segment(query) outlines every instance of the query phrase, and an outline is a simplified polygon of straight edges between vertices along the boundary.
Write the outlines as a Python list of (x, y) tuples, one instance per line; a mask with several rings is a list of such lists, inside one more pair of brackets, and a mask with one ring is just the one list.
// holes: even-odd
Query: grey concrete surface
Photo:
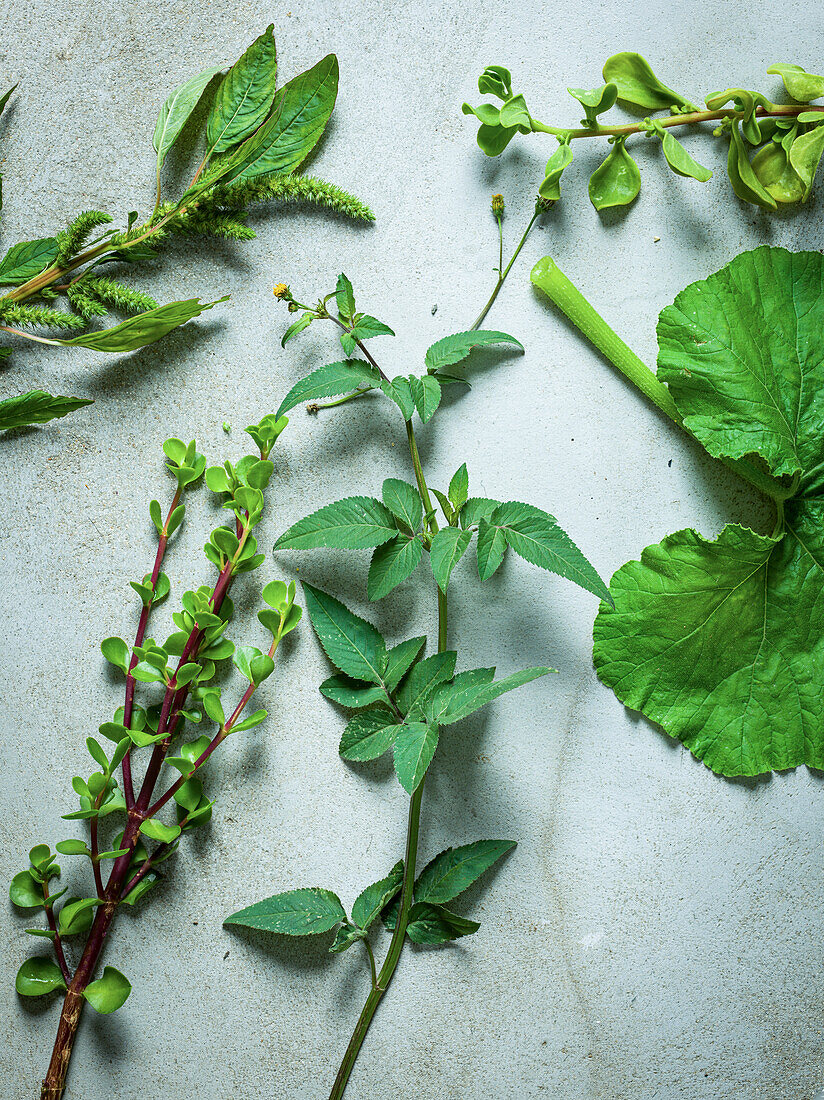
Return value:
[[(392, 373), (415, 369), (430, 341), (468, 325), (491, 287), (495, 248), (489, 194), (504, 191), (510, 243), (526, 219), (550, 143), (520, 139), (501, 160), (486, 161), (460, 108), (485, 63), (508, 64), (540, 118), (574, 121), (580, 110), (563, 89), (597, 84), (603, 59), (619, 49), (640, 49), (665, 79), (697, 96), (731, 84), (771, 89), (766, 66), (783, 59), (821, 71), (822, 11), (812, 0), (692, 0), (668, 6), (523, 0), (520, 4), (293, 0), (288, 4), (3, 0), (0, 83), (21, 82), (16, 105), (2, 129), (3, 244), (52, 231), (89, 204), (122, 213), (151, 205), (154, 115), (170, 88), (193, 71), (231, 59), (274, 20), (284, 77), (336, 50), (343, 70), (337, 112), (311, 170), (353, 190), (374, 205), (378, 222), (365, 230), (307, 211), (255, 215), (259, 238), (247, 246), (176, 243), (167, 259), (134, 277), (162, 298), (232, 294), (231, 302), (154, 347), (124, 358), (21, 349), (1, 378), (4, 395), (33, 386), (94, 396), (97, 404), (72, 418), (4, 440), (0, 879), (8, 881), (33, 843), (69, 837), (70, 777), (88, 765), (83, 743), (121, 698), (98, 652), (101, 637), (133, 631), (137, 611), (127, 581), (145, 573), (154, 549), (146, 501), (170, 492), (159, 451), (166, 435), (194, 436), (212, 460), (242, 453), (242, 427), (275, 407), (293, 381), (335, 352), (324, 333), (280, 351), (285, 314), (272, 300), (271, 284), (285, 278), (299, 294), (316, 295), (345, 267), (365, 307), (393, 324), (399, 338), (380, 347)], [(482, 836), (517, 837), (519, 849), (460, 906), (483, 922), (479, 935), (441, 951), (407, 950), (351, 1081), (350, 1100), (813, 1100), (822, 1086), (822, 777), (803, 770), (758, 782), (724, 782), (617, 701), (594, 677), (589, 648), (594, 599), (515, 558), (482, 592), (468, 561), (455, 575), (451, 634), (464, 666), (554, 664), (561, 674), (507, 697), (446, 735), (426, 793), (421, 857)], [(77, 1044), (68, 1097), (125, 1100), (313, 1100), (324, 1097), (368, 986), (364, 960), (355, 950), (335, 959), (321, 940), (295, 944), (223, 931), (224, 915), (264, 895), (299, 884), (333, 887), (347, 903), (401, 854), (406, 799), (385, 768), (350, 770), (336, 756), (342, 717), (316, 691), (328, 667), (309, 629), (301, 630), (262, 694), (272, 718), (228, 747), (208, 782), (218, 804), (210, 830), (187, 847), (149, 903), (117, 925), (105, 959), (128, 974), (135, 992), (115, 1017), (86, 1016)], [(475, 493), (529, 500), (553, 512), (605, 575), (671, 530), (691, 524), (710, 534), (728, 520), (763, 521), (755, 499), (654, 413), (530, 291), (529, 266), (549, 250), (642, 356), (654, 360), (656, 314), (682, 286), (760, 242), (821, 248), (821, 200), (773, 219), (732, 199), (723, 170), (705, 187), (667, 174), (650, 150), (640, 149), (645, 189), (627, 216), (598, 219), (584, 195), (595, 152), (577, 148), (563, 203), (535, 233), (488, 323), (521, 337), (527, 354), (480, 358), (474, 389), (420, 434), (425, 464), (437, 483), (467, 460)], [(262, 544), (313, 507), (352, 492), (376, 492), (386, 475), (410, 476), (402, 433), (390, 407), (364, 402), (319, 419), (297, 410), (282, 449)], [(15, 998), (13, 974), (32, 944), (9, 905), (2, 906), (0, 1093), (7, 1100), (34, 1098), (53, 1040), (58, 1008)], [(265, 575), (306, 576), (372, 616), (393, 639), (433, 628), (432, 592), (411, 583), (374, 609), (364, 599), (368, 555), (280, 555)], [(199, 550), (213, 513), (200, 495), (168, 564), (177, 589), (209, 576)], [(256, 641), (256, 576), (242, 586), (234, 637)], [(696, 138), (702, 159), (720, 169), (718, 145)]]

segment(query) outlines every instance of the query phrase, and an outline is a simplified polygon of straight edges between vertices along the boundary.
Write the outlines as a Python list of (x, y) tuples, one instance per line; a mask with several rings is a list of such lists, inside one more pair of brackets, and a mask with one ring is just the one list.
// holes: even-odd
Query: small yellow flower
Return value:
[(283, 300), (289, 297), (289, 289), (286, 283), (278, 283), (273, 289), (274, 296), (279, 300)]
[(497, 216), (504, 214), (504, 198), (502, 194), (494, 194), (492, 197), (491, 204), (492, 212)]

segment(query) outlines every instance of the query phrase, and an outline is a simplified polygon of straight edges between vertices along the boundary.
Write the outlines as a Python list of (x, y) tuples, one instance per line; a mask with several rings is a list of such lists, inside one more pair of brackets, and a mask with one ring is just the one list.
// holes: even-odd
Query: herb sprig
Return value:
[[(154, 209), (146, 221), (132, 210), (122, 231), (111, 230), (112, 215), (96, 210), (83, 211), (55, 236), (16, 243), (0, 260), (0, 287), (10, 288), (0, 298), (0, 332), (49, 345), (84, 347), (98, 352), (125, 353), (146, 346), (215, 305), (194, 299), (160, 305), (149, 295), (107, 275), (103, 265), (131, 265), (154, 258), (172, 234), (209, 235), (241, 242), (257, 236), (246, 223), (249, 205), (268, 201), (310, 203), (361, 222), (374, 220), (371, 211), (360, 200), (325, 180), (294, 174), (322, 136), (337, 99), (338, 61), (333, 53), (277, 90), (275, 41), (271, 24), (221, 79), (222, 67), (209, 69), (190, 78), (173, 91), (162, 106), (152, 139), (156, 157)], [(179, 141), (197, 108), (205, 101), (210, 105), (201, 136), (203, 155), (194, 177), (179, 198), (166, 199), (162, 187), (162, 169), (169, 152)], [(35, 390), (0, 402), (0, 429), (40, 423), (91, 402), (80, 398), (55, 396)], [(88, 331), (88, 324), (113, 312), (134, 315), (111, 328)], [(77, 333), (70, 337), (40, 336), (29, 330), (40, 327)], [(8, 357), (12, 347), (0, 347), (0, 361)], [(1, 111), (14, 88), (0, 98)]]
[[(160, 865), (176, 851), (183, 836), (211, 819), (213, 801), (205, 794), (201, 777), (207, 762), (229, 736), (256, 727), (267, 717), (264, 708), (246, 713), (258, 686), (274, 672), (276, 652), (284, 636), (298, 624), (302, 610), (294, 603), (295, 585), (273, 580), (263, 588), (264, 609), (257, 616), (271, 638), (266, 647), (236, 646), (225, 635), (234, 610), (229, 594), (237, 575), (257, 569), (264, 562), (253, 533), (263, 513), (264, 493), (274, 469), (269, 452), (288, 421), (270, 415), (247, 429), (259, 452), (209, 469), (194, 444), (168, 438), (163, 448), (177, 486), (165, 513), (153, 499), (148, 510), (158, 536), (152, 571), (130, 584), (142, 605), (133, 645), (113, 636), (101, 642), (102, 655), (125, 677), (125, 698), (111, 720), (98, 727), (102, 741), (88, 736), (86, 746), (97, 770), (71, 780), (80, 805), (63, 816), (88, 826), (86, 836), (58, 841), (55, 852), (42, 842), (30, 849), (29, 864), (11, 880), (10, 899), (17, 908), (44, 915), (46, 927), (26, 929), (33, 936), (51, 940), (54, 957), (36, 956), (23, 962), (16, 977), (16, 990), (25, 997), (63, 991), (64, 1000), (50, 1064), (41, 1091), (42, 1100), (61, 1100), (75, 1036), (86, 1002), (102, 1013), (114, 1012), (127, 1000), (132, 984), (117, 968), (107, 965), (96, 978), (101, 955), (120, 907), (137, 905), (160, 877)], [(184, 521), (186, 495), (204, 475), (209, 488), (221, 497), (231, 519), (213, 530), (203, 552), (216, 574), (214, 581), (183, 593), (180, 609), (172, 617), (176, 630), (162, 643), (147, 634), (154, 609), (170, 595), (171, 583), (163, 568), (169, 542)], [(50, 883), (61, 874), (57, 855), (88, 858), (93, 886), (87, 894), (66, 896), (68, 886), (54, 893)], [(231, 660), (245, 685), (232, 709), (225, 705), (216, 675)], [(142, 779), (134, 774), (137, 763), (144, 763)], [(71, 952), (68, 941), (75, 937), (80, 945)], [(162, 811), (175, 807), (172, 819)], [(185, 739), (193, 725), (197, 735)]]
[[(779, 205), (803, 202), (808, 199), (824, 148), (824, 106), (810, 106), (811, 101), (824, 96), (824, 77), (808, 73), (797, 64), (772, 64), (767, 73), (779, 75), (793, 103), (776, 104), (762, 92), (733, 87), (706, 96), (704, 110), (684, 95), (663, 84), (643, 57), (631, 51), (612, 55), (603, 66), (604, 85), (591, 89), (568, 88), (568, 93), (582, 105), (585, 116), (577, 129), (541, 123), (528, 108), (524, 95), (513, 93), (511, 71), (495, 64), (486, 68), (478, 80), (479, 91), (501, 100), (500, 108), (492, 103), (463, 104), (463, 114), (473, 114), (481, 124), (477, 136), (478, 145), (488, 157), (499, 156), (517, 134), (539, 133), (553, 136), (559, 144), (548, 160), (538, 194), (549, 202), (560, 199), (561, 176), (573, 161), (573, 142), (581, 139), (604, 138), (612, 148), (589, 179), (589, 198), (596, 210), (630, 205), (640, 192), (641, 178), (639, 166), (627, 150), (628, 141), (640, 137), (660, 141), (666, 164), (678, 175), (706, 183), (713, 171), (696, 162), (672, 131), (715, 123), (714, 134), (728, 142), (727, 171), (734, 194), (746, 202), (774, 212)], [(641, 121), (606, 126), (600, 117), (617, 104), (636, 114), (647, 114)]]
[[(426, 557), (437, 597), (437, 639), (434, 654), (424, 657), (427, 638), (416, 635), (390, 646), (378, 630), (327, 593), (304, 582), (307, 609), (316, 634), (336, 673), (320, 685), (322, 693), (351, 714), (338, 747), (343, 760), (366, 763), (392, 751), (397, 779), (410, 797), (405, 853), (386, 875), (360, 892), (349, 914), (334, 891), (305, 887), (274, 895), (231, 915), (225, 922), (294, 936), (334, 931), (330, 952), (341, 953), (357, 942), (363, 944), (370, 975), (370, 991), (339, 1068), (330, 1098), (342, 1097), (371, 1021), (393, 977), (406, 941), (437, 946), (478, 931), (479, 924), (453, 911), (450, 904), (516, 844), (508, 839), (475, 840), (439, 853), (418, 873), (418, 847), (424, 784), (444, 730), (505, 693), (553, 671), (541, 665), (497, 678), (494, 666), (456, 672), (458, 651), (448, 645), (448, 592), (451, 575), (476, 535), (477, 571), (482, 582), (494, 575), (510, 550), (534, 564), (570, 580), (607, 602), (611, 595), (598, 574), (550, 514), (530, 504), (470, 496), (468, 466), (462, 464), (442, 491), (431, 485), (424, 474), (413, 421), (427, 425), (441, 409), (442, 388), (464, 381), (452, 371), (478, 347), (522, 347), (514, 337), (502, 332), (473, 329), (444, 337), (427, 349), (424, 374), (390, 377), (380, 366), (366, 340), (394, 334), (388, 325), (357, 309), (351, 282), (341, 273), (335, 289), (311, 307), (297, 301), (285, 284), (276, 288), (276, 295), (301, 315), (285, 334), (284, 343), (314, 322), (335, 324), (346, 359), (323, 366), (296, 384), (281, 404), (279, 415), (303, 401), (345, 393), (333, 406), (375, 390), (389, 397), (402, 413), (415, 484), (394, 477), (384, 480), (380, 497), (353, 496), (326, 505), (290, 527), (277, 541), (276, 550), (300, 550), (326, 546), (348, 550), (373, 549), (366, 592), (371, 600), (381, 599), (413, 575)], [(378, 965), (369, 938), (380, 917), (392, 937), (382, 964)], [(497, 291), (505, 275), (501, 261)]]

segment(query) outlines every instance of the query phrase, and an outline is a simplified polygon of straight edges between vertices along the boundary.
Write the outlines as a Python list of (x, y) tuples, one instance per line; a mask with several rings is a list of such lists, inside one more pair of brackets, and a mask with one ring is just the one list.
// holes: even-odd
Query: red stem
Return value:
[(66, 961), (61, 938), (58, 931), (52, 905), (49, 902), (48, 883), (44, 880), (43, 889), (46, 915), (50, 930), (54, 933), (54, 941), (53, 939), (55, 953), (62, 973), (67, 986), (71, 980), (71, 974)]

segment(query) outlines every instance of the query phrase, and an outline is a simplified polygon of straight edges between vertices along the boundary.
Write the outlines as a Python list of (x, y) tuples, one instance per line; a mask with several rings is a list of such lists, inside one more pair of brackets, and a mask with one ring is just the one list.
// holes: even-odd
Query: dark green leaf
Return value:
[(60, 418), (77, 409), (94, 402), (90, 399), (84, 399), (67, 396), (53, 395), (41, 390), (37, 390), (0, 401), (0, 430), (8, 429), (46, 422), (56, 418)]
[(493, 575), (502, 563), (507, 545), (505, 534), (502, 529), (489, 523), (485, 518), (481, 518), (478, 526), (477, 559), (479, 578), (484, 581)]
[(385, 701), (385, 693), (382, 687), (355, 680), (342, 674), (338, 674), (329, 678), (320, 685), (320, 691), (328, 698), (347, 708), (358, 709), (368, 706), (378, 701)]
[(369, 886), (357, 897), (352, 909), (352, 920), (360, 929), (367, 930), (380, 914), (382, 910), (391, 899), (400, 891), (403, 881), (404, 866), (403, 861), (399, 861), (392, 869), (388, 876)]
[(437, 532), (432, 540), (430, 552), (430, 563), (434, 577), (441, 591), (446, 592), (452, 571), (468, 547), (472, 537), (471, 531), (449, 526), (442, 528)]
[(423, 545), (419, 537), (409, 538), (400, 535), (397, 538), (376, 548), (373, 554), (369, 569), (367, 589), (368, 598), (373, 601), (381, 599), (411, 575), (419, 563), (423, 552)]
[(216, 305), (228, 300), (228, 295), (213, 302), (203, 303), (197, 298), (167, 304), (134, 316), (114, 327), (55, 342), (65, 346), (79, 346), (102, 352), (118, 353), (132, 351), (153, 343), (172, 331)]
[(396, 724), (396, 718), (387, 708), (377, 708), (356, 715), (351, 719), (343, 733), (339, 747), (339, 753), (343, 759), (360, 762), (375, 759), (380, 756), (392, 746), (399, 728)]
[(384, 682), (388, 690), (394, 691), (421, 651), (426, 641), (426, 637), (416, 637), (402, 642), (387, 651), (386, 670), (384, 674)]
[(434, 414), (440, 403), (442, 393), (440, 384), (434, 376), (426, 375), (422, 377), (409, 376), (410, 389), (415, 406), (423, 423), (427, 422)]
[(433, 371), (463, 361), (474, 347), (485, 347), (497, 344), (509, 344), (523, 350), (523, 345), (515, 338), (505, 333), (492, 330), (474, 330), (465, 332), (460, 332), (444, 338), (431, 345), (426, 353), (425, 363), (428, 370)]
[(157, 155), (157, 174), (159, 175), (167, 154), (177, 139), (195, 109), (211, 79), (221, 71), (221, 67), (209, 69), (190, 78), (175, 89), (167, 99), (160, 111), (153, 137), (153, 146)]
[(412, 395), (409, 379), (403, 376), (398, 376), (389, 381), (383, 380), (381, 384), (381, 388), (387, 396), (391, 398), (398, 406), (407, 422), (411, 420), (415, 408), (415, 404)]
[(277, 414), (279, 416), (303, 402), (323, 398), (337, 396), (354, 390), (365, 385), (377, 387), (380, 383), (380, 376), (366, 361), (349, 359), (341, 362), (331, 363), (317, 369), (297, 383), (289, 392), (279, 407)]
[(383, 482), (382, 493), (383, 502), (396, 518), (413, 532), (417, 532), (421, 522), (423, 511), (420, 495), (415, 487), (403, 480), (392, 478), (388, 478)]
[(421, 782), (434, 755), (438, 741), (438, 726), (422, 722), (408, 722), (401, 726), (395, 727), (394, 752), (394, 765), (399, 780), (406, 791), (411, 795)]
[(398, 696), (399, 705), (404, 714), (414, 719), (422, 713), (421, 707), (427, 696), (436, 686), (450, 679), (453, 675), (457, 656), (456, 651), (446, 651), (434, 655), (417, 663), (401, 687)]
[(319, 888), (303, 888), (275, 895), (237, 912), (226, 919), (223, 925), (239, 925), (294, 936), (316, 934), (327, 931), (347, 918), (340, 900), (333, 892)]
[(450, 912), (441, 906), (424, 903), (417, 903), (411, 907), (406, 933), (411, 941), (419, 944), (438, 945), (476, 932), (480, 926), (479, 923)]
[(385, 643), (382, 637), (373, 625), (355, 615), (334, 598), (304, 582), (307, 607), (313, 627), (324, 650), (334, 665), (349, 676), (374, 683), (381, 683), (386, 659)]
[(501, 502), (493, 499), (492, 498), (469, 498), (463, 508), (460, 515), (460, 522), (462, 527), (467, 528), (479, 524), (481, 518), (489, 520), (496, 508), (500, 506)]
[(503, 694), (549, 673), (555, 671), (542, 665), (521, 671), (494, 682), (466, 682), (441, 685), (426, 703), (425, 710), (428, 719), (440, 725), (447, 725), (461, 720)]
[(265, 121), (274, 100), (276, 89), (276, 51), (272, 24), (264, 33), (252, 43), (219, 84), (207, 122), (206, 132), (207, 146), (212, 153), (225, 152), (252, 134)]
[(252, 179), (262, 175), (291, 173), (300, 165), (319, 140), (334, 107), (338, 85), (338, 63), (335, 55), (330, 54), (309, 70), (294, 78), (277, 93), (270, 118), (232, 155), (224, 167), (223, 182)]
[(588, 561), (560, 527), (552, 516), (533, 506), (517, 502), (508, 502), (500, 505), (490, 517), (490, 525), (501, 529), (514, 552), (526, 560), (567, 579), (606, 601), (611, 602), (609, 590)]
[(276, 542), (275, 549), (309, 549), (323, 547), (346, 549), (358, 549), (378, 546), (396, 537), (399, 532), (391, 513), (380, 501), (370, 497), (352, 496), (325, 506), (300, 520), (286, 531)]
[(465, 890), (507, 852), (516, 846), (516, 842), (505, 840), (483, 840), (456, 848), (448, 848), (433, 859), (422, 871), (415, 882), (414, 896), (417, 902), (444, 903), (455, 898)]
[(349, 948), (352, 944), (361, 940), (365, 937), (365, 933), (359, 929), (347, 923), (339, 926), (335, 934), (332, 944), (329, 949), (329, 953), (341, 953)]
[(21, 285), (37, 275), (55, 261), (58, 251), (58, 243), (55, 237), (20, 242), (12, 247), (0, 262), (0, 286), (14, 286)]

